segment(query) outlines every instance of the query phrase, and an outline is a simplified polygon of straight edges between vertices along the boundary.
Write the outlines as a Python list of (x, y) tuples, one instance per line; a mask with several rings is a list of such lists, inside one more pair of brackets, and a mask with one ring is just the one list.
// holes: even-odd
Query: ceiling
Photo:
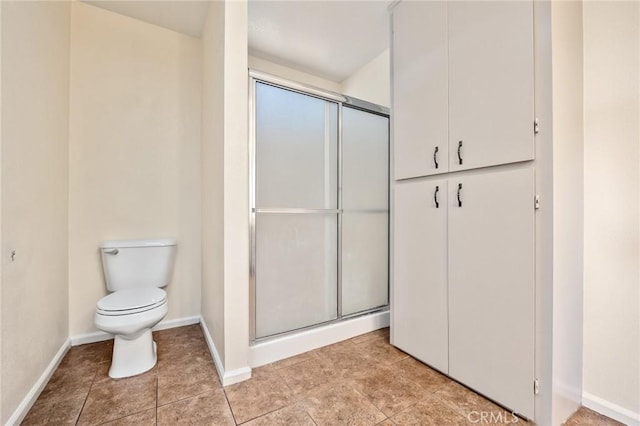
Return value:
[(82, 0), (83, 2), (108, 10), (182, 33), (195, 37), (200, 37), (202, 32), (203, 25), (207, 14), (209, 5), (209, 1), (192, 1), (186, 0), (164, 1), (109, 0)]
[(250, 54), (320, 76), (337, 82), (341, 82), (374, 58), (389, 46), (389, 17), (387, 9), (390, 2), (381, 0), (339, 1), (298, 0), (293, 1), (249, 0), (249, 48)]
[[(250, 54), (337, 82), (341, 82), (386, 49), (389, 44), (389, 18), (387, 10), (390, 0), (248, 0), (248, 33)], [(210, 1), (175, 0), (164, 1), (132, 0), (81, 0), (86, 3), (156, 25), (196, 37), (200, 37)]]

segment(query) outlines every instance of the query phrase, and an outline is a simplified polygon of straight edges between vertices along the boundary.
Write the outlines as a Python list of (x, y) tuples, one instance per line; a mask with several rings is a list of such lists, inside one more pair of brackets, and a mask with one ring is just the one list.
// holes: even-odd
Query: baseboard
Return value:
[(314, 328), (253, 345), (250, 349), (250, 365), (254, 368), (309, 351), (320, 347), (328, 345), (389, 326), (389, 311), (383, 311), (362, 316), (321, 327)]
[[(70, 337), (71, 342), (71, 346), (75, 346), (85, 344), (98, 342), (112, 339), (114, 335), (104, 332), (94, 332)], [(163, 330), (173, 328), (200, 323), (200, 316), (191, 316), (193, 317), (188, 317), (162, 321), (152, 329), (155, 331)]]
[(200, 324), (207, 344), (211, 354), (222, 385), (226, 386), (246, 380), (251, 378), (251, 368), (247, 366), (242, 368), (228, 371), (225, 371), (224, 366), (208, 328), (203, 318), (200, 318)]
[(583, 392), (582, 397), (582, 405), (590, 409), (629, 426), (636, 426), (640, 425), (640, 413), (634, 412), (604, 399), (591, 394), (587, 392)]
[(71, 346), (71, 342), (68, 338), (59, 349), (42, 374), (27, 394), (6, 423), (8, 425), (18, 425), (22, 422), (53, 374), (60, 363)]

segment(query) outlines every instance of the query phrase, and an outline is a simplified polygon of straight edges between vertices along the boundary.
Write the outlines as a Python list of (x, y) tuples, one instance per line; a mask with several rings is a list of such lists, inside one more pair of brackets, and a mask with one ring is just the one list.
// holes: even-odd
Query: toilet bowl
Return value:
[(165, 317), (168, 311), (167, 294), (161, 287), (167, 286), (172, 270), (176, 242), (172, 240), (137, 240), (129, 241), (106, 242), (101, 245), (104, 271), (108, 289), (113, 292), (98, 300), (94, 319), (96, 327), (101, 330), (114, 335), (114, 345), (109, 377), (120, 378), (133, 376), (149, 370), (156, 364), (157, 358), (156, 345), (152, 338), (151, 329)]

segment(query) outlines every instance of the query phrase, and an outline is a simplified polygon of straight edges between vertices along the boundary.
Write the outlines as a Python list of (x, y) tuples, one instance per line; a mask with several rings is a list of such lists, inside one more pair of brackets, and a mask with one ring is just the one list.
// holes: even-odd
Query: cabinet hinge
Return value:
[(535, 378), (537, 379), (534, 379), (534, 394), (537, 395), (538, 395), (540, 391), (539, 386), (539, 379)]
[(540, 208), (540, 196), (539, 194), (535, 194), (534, 199), (534, 209), (537, 210)]
[(540, 129), (539, 126), (539, 120), (540, 119), (536, 118), (534, 120), (534, 134), (538, 134)]

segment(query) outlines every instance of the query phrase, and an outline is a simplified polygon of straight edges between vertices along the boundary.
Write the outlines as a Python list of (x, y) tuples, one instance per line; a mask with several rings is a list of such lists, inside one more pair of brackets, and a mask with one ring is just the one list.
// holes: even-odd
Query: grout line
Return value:
[(100, 366), (101, 363), (96, 363), (94, 374), (94, 376), (88, 390), (81, 408), (78, 414), (78, 416), (76, 420), (75, 425), (78, 425), (80, 419), (84, 410), (89, 395), (92, 389), (96, 379)]
[(235, 425), (239, 425), (238, 424), (235, 413), (234, 412), (231, 407), (230, 401), (229, 401), (227, 393), (224, 387), (220, 388), (222, 389), (230, 411), (232, 415), (233, 420)]

